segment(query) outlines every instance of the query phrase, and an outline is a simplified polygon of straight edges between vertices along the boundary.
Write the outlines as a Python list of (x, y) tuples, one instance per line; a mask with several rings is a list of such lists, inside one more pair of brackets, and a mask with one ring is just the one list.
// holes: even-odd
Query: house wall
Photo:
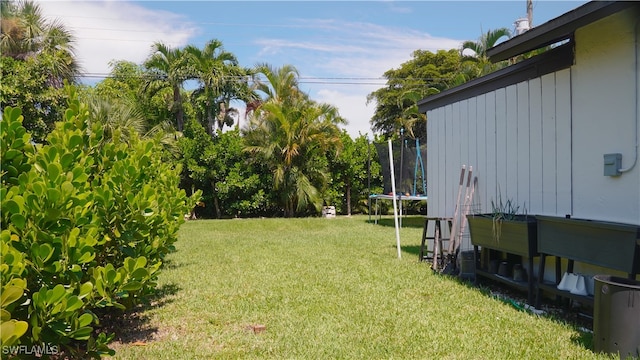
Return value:
[(461, 164), (473, 165), (473, 174), (478, 176), (478, 187), (475, 194), (474, 211), (491, 212), (491, 201), (510, 199), (530, 214), (561, 216), (569, 214), (576, 217), (640, 224), (640, 162), (630, 171), (618, 177), (603, 176), (603, 155), (607, 153), (623, 153), (623, 168), (631, 166), (634, 158), (636, 132), (635, 119), (638, 100), (636, 85), (638, 75), (635, 58), (634, 33), (640, 13), (635, 9), (618, 13), (579, 29), (575, 35), (575, 63), (572, 67), (428, 111), (427, 139), (429, 151), (427, 164), (428, 212), (429, 216), (451, 216), (454, 212)]
[(634, 32), (638, 31), (637, 24), (640, 18), (639, 11), (624, 11), (577, 30), (575, 34), (576, 42), (575, 64), (572, 68), (573, 128), (573, 213), (575, 217), (599, 219), (640, 224), (640, 162), (629, 172), (617, 177), (603, 177), (603, 155), (609, 153), (622, 153), (622, 168), (628, 168), (633, 164), (637, 135), (636, 116), (638, 102), (636, 53)]
[(429, 202), (428, 213), (433, 216), (445, 216), (454, 212), (461, 164), (473, 166), (473, 175), (478, 177), (478, 186), (474, 195), (473, 212), (491, 212), (492, 202), (511, 200), (529, 214), (571, 215), (571, 70), (567, 69), (516, 84), (427, 112), (428, 122), (427, 138), (429, 151), (427, 165)]

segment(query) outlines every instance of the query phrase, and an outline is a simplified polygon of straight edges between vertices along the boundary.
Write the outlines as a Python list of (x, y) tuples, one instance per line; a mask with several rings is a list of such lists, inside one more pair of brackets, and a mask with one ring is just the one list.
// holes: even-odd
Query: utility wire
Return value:
[[(447, 81), (451, 78), (392, 78), (388, 79), (383, 77), (323, 77), (302, 76), (298, 77), (299, 83), (331, 83), (335, 81), (339, 81), (339, 83), (360, 84), (364, 82), (368, 82), (372, 84), (385, 84), (390, 81), (408, 81), (423, 82)], [(159, 80), (167, 77), (161, 74), (143, 74), (139, 75), (125, 75), (126, 77), (155, 79)], [(93, 78), (105, 78), (112, 77), (112, 74), (106, 73), (85, 73), (82, 77)], [(223, 80), (239, 80), (237, 81), (251, 80), (250, 76), (242, 76), (226, 75), (221, 77)], [(267, 82), (266, 78), (259, 77), (255, 80), (262, 82)]]

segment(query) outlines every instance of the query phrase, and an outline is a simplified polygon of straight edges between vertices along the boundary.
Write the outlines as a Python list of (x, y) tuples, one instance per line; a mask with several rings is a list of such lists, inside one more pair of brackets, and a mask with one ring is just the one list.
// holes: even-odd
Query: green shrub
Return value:
[(104, 137), (101, 123), (92, 123), (86, 106), (78, 101), (72, 89), (70, 101), (63, 120), (47, 138), (47, 145), (32, 145), (29, 135), (22, 126), (21, 110), (5, 107), (0, 129), (2, 145), (1, 240), (3, 261), (1, 271), (2, 297), (2, 338), (3, 354), (7, 347), (18, 344), (29, 346), (48, 344), (73, 356), (98, 356), (113, 352), (106, 346), (112, 337), (95, 332), (94, 326), (99, 320), (95, 313), (96, 308), (115, 307), (123, 309), (145, 300), (155, 287), (164, 256), (174, 249), (178, 228), (200, 194), (188, 198), (178, 187), (180, 170), (162, 161), (159, 141), (140, 139), (134, 134), (124, 143), (117, 135), (111, 140)]

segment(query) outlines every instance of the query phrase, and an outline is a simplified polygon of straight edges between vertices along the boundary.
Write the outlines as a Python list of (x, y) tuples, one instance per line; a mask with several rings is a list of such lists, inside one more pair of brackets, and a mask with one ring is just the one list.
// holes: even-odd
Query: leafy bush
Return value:
[(106, 346), (112, 337), (94, 330), (99, 320), (94, 311), (98, 308), (114, 307), (123, 309), (145, 300), (155, 287), (164, 256), (171, 251), (184, 215), (195, 205), (199, 192), (189, 198), (178, 187), (180, 170), (162, 161), (159, 141), (142, 140), (133, 134), (126, 142), (104, 138), (101, 123), (92, 123), (87, 107), (79, 102), (73, 90), (69, 90), (71, 99), (63, 119), (47, 138), (47, 144), (34, 146), (22, 124), (21, 110), (6, 106), (0, 128), (2, 144), (1, 232), (2, 340), (3, 354), (8, 347), (18, 344), (30, 347), (48, 344), (73, 356), (94, 357), (113, 352)]
[(242, 137), (237, 129), (223, 133), (219, 131), (213, 139), (197, 121), (192, 120), (185, 122), (184, 135), (179, 141), (182, 155), (183, 172), (182, 177), (182, 186), (186, 189), (201, 189), (203, 193), (203, 201), (207, 206), (198, 209), (198, 217), (238, 217), (264, 216), (276, 212), (272, 188), (272, 182), (273, 176), (263, 163), (251, 163), (249, 154), (243, 151), (244, 145)]

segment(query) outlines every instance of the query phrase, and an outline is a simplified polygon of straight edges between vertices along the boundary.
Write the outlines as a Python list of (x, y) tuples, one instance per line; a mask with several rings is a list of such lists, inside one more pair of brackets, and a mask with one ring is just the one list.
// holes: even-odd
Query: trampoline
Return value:
[[(403, 202), (412, 201), (427, 201), (426, 186), (426, 168), (423, 159), (426, 159), (427, 152), (426, 145), (421, 145), (419, 139), (411, 140), (403, 140), (392, 142), (390, 151), (387, 143), (374, 143), (378, 155), (382, 170), (383, 180), (383, 194), (369, 194), (369, 217), (371, 221), (371, 212), (372, 201), (375, 202), (375, 223), (381, 216), (378, 212), (378, 200), (388, 200), (398, 200), (400, 209), (399, 213), (403, 215)], [(395, 183), (395, 197), (394, 194), (392, 180), (392, 172), (394, 173)], [(393, 159), (393, 172), (391, 168), (391, 159)]]

